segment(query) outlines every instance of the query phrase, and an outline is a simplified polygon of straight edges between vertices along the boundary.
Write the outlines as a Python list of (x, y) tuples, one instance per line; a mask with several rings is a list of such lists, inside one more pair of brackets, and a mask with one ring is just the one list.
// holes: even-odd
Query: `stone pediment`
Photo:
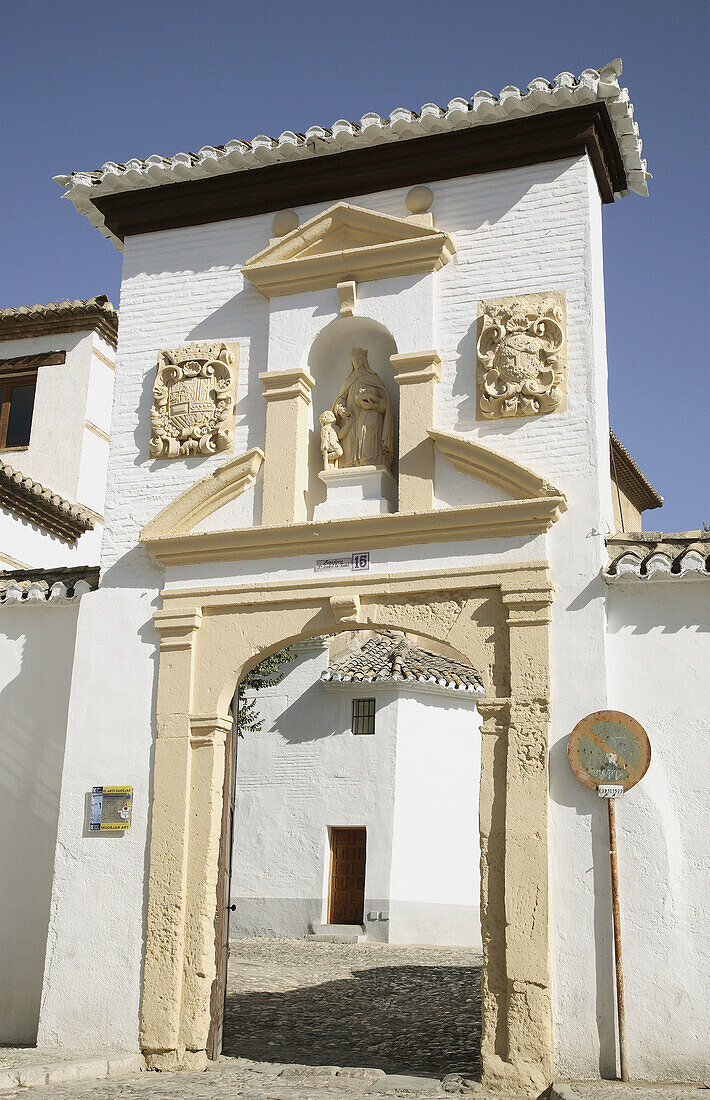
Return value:
[(553, 499), (559, 501), (561, 511), (567, 510), (566, 499), (562, 492), (532, 470), (492, 449), (464, 436), (428, 428), (428, 434), (438, 450), (459, 472), (488, 484), (514, 500)]
[(142, 530), (140, 540), (170, 536), (174, 537), (187, 535), (204, 520), (245, 492), (250, 487), (263, 465), (264, 455), (260, 448), (254, 448), (231, 460), (189, 487), (157, 514)]
[(361, 208), (344, 202), (339, 202), (276, 241), (246, 262), (243, 268), (243, 275), (267, 298), (335, 286), (344, 281), (366, 282), (403, 275), (433, 272), (448, 263), (457, 249), (450, 234), (418, 222)]

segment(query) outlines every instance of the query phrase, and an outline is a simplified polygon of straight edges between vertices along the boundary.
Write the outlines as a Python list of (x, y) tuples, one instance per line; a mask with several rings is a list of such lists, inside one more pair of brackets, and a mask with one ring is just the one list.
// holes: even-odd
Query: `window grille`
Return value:
[(361, 735), (365, 734), (370, 735), (375, 733), (375, 698), (360, 698), (352, 700), (352, 733), (356, 735)]

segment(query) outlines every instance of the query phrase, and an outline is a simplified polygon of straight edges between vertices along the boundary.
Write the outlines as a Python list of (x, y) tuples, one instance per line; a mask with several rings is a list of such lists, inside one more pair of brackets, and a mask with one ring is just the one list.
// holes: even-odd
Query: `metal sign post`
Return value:
[(615, 796), (607, 797), (610, 854), (611, 888), (615, 959), (616, 989), (621, 1081), (628, 1081), (626, 1053), (626, 1030), (624, 996), (619, 899), (615, 808)]
[(616, 711), (599, 711), (589, 715), (576, 725), (568, 741), (568, 759), (573, 772), (581, 782), (607, 800), (608, 816), (612, 909), (617, 1009), (621, 1081), (628, 1081), (620, 915), (615, 800), (632, 787), (644, 776), (650, 763), (651, 749), (646, 732), (637, 721), (625, 713)]

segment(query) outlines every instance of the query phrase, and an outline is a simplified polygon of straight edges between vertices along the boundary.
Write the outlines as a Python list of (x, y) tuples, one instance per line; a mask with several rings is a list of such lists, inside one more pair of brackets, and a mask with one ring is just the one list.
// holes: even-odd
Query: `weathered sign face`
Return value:
[(585, 785), (595, 791), (599, 786), (618, 785), (626, 792), (644, 776), (650, 763), (651, 749), (645, 730), (634, 718), (620, 711), (604, 710), (590, 714), (576, 725), (568, 741), (568, 759), (575, 776)]

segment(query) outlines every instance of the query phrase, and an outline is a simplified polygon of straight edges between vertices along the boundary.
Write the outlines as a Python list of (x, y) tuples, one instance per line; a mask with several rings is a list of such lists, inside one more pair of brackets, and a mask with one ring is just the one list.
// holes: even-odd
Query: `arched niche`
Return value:
[(367, 317), (339, 317), (327, 325), (314, 340), (308, 353), (306, 367), (315, 380), (310, 409), (308, 448), (308, 486), (306, 504), (308, 521), (312, 519), (315, 506), (326, 499), (326, 488), (318, 476), (323, 467), (320, 445), (320, 427), (319, 418), (322, 412), (331, 408), (343, 383), (351, 371), (350, 354), (354, 346), (366, 348), (370, 367), (382, 378), (392, 402), (395, 426), (393, 474), (397, 478), (398, 431), (399, 427), (399, 395), (390, 358), (398, 349), (393, 336), (385, 326)]

